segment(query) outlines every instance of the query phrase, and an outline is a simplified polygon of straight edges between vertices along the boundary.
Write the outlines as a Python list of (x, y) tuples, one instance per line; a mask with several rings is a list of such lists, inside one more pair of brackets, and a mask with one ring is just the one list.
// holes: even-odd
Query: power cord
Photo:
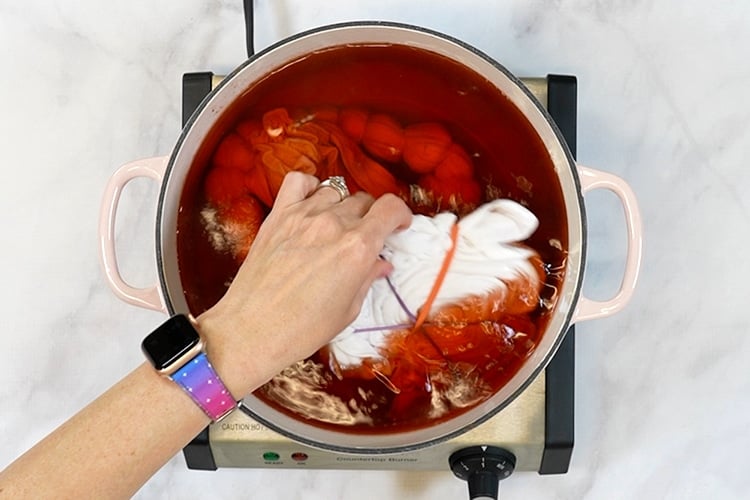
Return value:
[(254, 45), (254, 9), (253, 0), (243, 0), (243, 6), (245, 23), (246, 43), (248, 57), (253, 56), (255, 52)]

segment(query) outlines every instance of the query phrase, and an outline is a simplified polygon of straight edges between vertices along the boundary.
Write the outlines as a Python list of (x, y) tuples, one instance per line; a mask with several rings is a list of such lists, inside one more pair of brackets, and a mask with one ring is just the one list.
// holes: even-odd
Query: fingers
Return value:
[(364, 217), (368, 212), (375, 201), (373, 197), (366, 193), (362, 192), (358, 192), (339, 203), (335, 208), (336, 209), (360, 218)]
[(386, 194), (375, 201), (369, 209), (367, 213), (362, 220), (362, 227), (365, 232), (378, 239), (382, 243), (388, 235), (397, 230), (402, 230), (408, 228), (411, 223), (413, 215), (411, 211), (403, 200), (394, 195)]
[[(350, 192), (343, 176), (331, 176), (320, 183), (311, 197), (313, 200), (327, 200), (328, 204), (343, 202), (350, 197)], [(331, 198), (332, 191), (336, 193), (338, 199)]]
[(315, 201), (321, 201), (328, 205), (342, 201), (340, 193), (330, 186), (318, 186), (309, 198)]
[(342, 216), (349, 219), (354, 218), (360, 220), (358, 225), (367, 237), (372, 239), (375, 246), (379, 249), (388, 235), (397, 230), (409, 227), (413, 214), (403, 200), (393, 194), (387, 194), (376, 200), (366, 193), (359, 192), (342, 200), (339, 192), (335, 189), (327, 187), (320, 188), (320, 183), (316, 177), (296, 172), (291, 172), (286, 175), (278, 192), (274, 207), (285, 208), (293, 205), (304, 206), (311, 210), (307, 213), (312, 215), (318, 212), (332, 209)]
[(286, 207), (298, 203), (303, 200), (307, 199), (315, 190), (319, 184), (319, 180), (316, 177), (295, 171), (291, 171), (285, 175), (273, 206)]
[(284, 207), (296, 204), (304, 200), (309, 200), (322, 207), (327, 207), (333, 204), (345, 201), (342, 197), (349, 199), (348, 189), (345, 194), (332, 185), (320, 182), (318, 178), (295, 171), (286, 174), (279, 189), (274, 206)]

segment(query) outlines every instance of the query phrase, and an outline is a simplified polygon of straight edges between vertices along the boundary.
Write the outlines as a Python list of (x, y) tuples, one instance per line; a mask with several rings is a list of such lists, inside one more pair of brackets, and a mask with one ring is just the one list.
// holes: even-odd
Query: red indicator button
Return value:
[(296, 452), (291, 455), (292, 459), (299, 462), (304, 461), (305, 461), (309, 458), (307, 454), (302, 452)]

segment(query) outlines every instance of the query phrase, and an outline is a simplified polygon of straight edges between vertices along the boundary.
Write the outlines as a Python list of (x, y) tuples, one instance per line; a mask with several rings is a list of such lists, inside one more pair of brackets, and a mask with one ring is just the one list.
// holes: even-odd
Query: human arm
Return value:
[[(286, 366), (313, 353), (354, 319), (372, 281), (389, 273), (389, 265), (377, 257), (387, 234), (410, 223), (411, 214), (405, 204), (391, 195), (375, 200), (361, 193), (339, 202), (338, 194), (330, 189), (315, 190), (319, 183), (314, 177), (292, 172), (286, 178), (271, 212), (262, 226), (244, 264), (224, 297), (213, 307), (197, 318), (197, 327), (206, 342), (207, 355), (232, 394), (238, 399), (254, 390)], [(160, 376), (144, 363), (0, 473), (0, 495), (12, 498), (122, 498), (131, 496), (164, 464), (210, 422), (206, 416), (176, 384)], [(103, 422), (107, 422), (108, 432), (96, 432)]]

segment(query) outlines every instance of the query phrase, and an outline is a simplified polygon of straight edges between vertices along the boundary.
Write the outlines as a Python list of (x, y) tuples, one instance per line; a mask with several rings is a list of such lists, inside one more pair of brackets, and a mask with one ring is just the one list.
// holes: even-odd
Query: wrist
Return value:
[(184, 393), (213, 421), (219, 421), (236, 408), (236, 401), (209, 359), (205, 349), (205, 339), (201, 336), (193, 319), (181, 314), (169, 318), (142, 341), (142, 351), (157, 372), (183, 389)]
[(255, 336), (249, 335), (249, 331), (253, 326), (243, 321), (238, 321), (234, 315), (224, 313), (215, 307), (205, 312), (195, 319), (196, 327), (205, 341), (205, 350), (229, 391), (238, 400), (242, 399), (260, 386), (273, 376), (275, 372), (269, 369), (268, 357), (263, 351), (263, 347), (257, 342), (249, 341)]

